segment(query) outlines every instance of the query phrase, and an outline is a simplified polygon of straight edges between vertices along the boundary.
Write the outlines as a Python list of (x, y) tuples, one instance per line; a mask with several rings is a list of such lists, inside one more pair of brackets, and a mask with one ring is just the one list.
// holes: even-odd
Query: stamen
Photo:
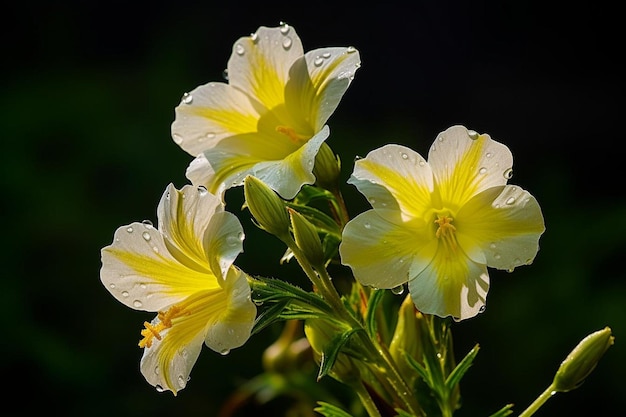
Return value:
[(280, 133), (284, 134), (289, 137), (289, 138), (293, 143), (298, 144), (307, 140), (308, 138), (307, 136), (299, 134), (292, 127), (284, 126), (278, 125), (280, 126), (276, 126), (276, 131)]
[(141, 335), (144, 337), (139, 341), (138, 345), (141, 349), (145, 347), (150, 348), (152, 345), (153, 339), (161, 340), (160, 332), (168, 328), (171, 328), (173, 324), (171, 319), (184, 315), (190, 314), (190, 311), (186, 310), (182, 306), (175, 305), (164, 312), (160, 311), (158, 312), (157, 317), (158, 322), (154, 325), (148, 322), (144, 322), (144, 329), (141, 330)]
[(443, 238), (443, 241), (448, 244), (450, 248), (455, 249), (457, 245), (455, 235), (456, 227), (452, 224), (453, 218), (446, 215), (437, 215), (437, 219), (433, 222), (439, 226), (436, 231), (435, 236), (438, 238)]

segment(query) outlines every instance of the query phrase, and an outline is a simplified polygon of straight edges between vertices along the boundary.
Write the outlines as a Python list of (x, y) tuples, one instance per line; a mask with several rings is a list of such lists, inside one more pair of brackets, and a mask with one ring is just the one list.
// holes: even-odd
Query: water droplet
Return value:
[(182, 99), (182, 103), (187, 104), (191, 104), (193, 101), (193, 97), (192, 95), (188, 93), (184, 93)]
[(129, 233), (133, 233), (134, 230), (132, 226), (128, 226), (130, 227), (127, 227), (126, 231)]
[(289, 37), (285, 37), (282, 42), (282, 45), (285, 50), (289, 50), (291, 48), (292, 44), (292, 39)]
[(237, 55), (241, 56), (244, 55), (245, 51), (244, 46), (240, 44), (237, 44), (235, 47), (235, 51)]
[(142, 238), (143, 236), (144, 240), (149, 241), (151, 240), (151, 236), (147, 231), (142, 233)]
[(206, 134), (206, 139), (212, 140), (213, 139), (216, 137), (216, 134), (212, 132), (210, 132)]
[(176, 133), (175, 132), (172, 136), (173, 139), (176, 144), (180, 145), (183, 141), (183, 137), (180, 135)]
[(126, 297), (125, 298), (129, 296), (129, 295), (128, 291), (124, 291), (121, 293), (122, 297)]
[(222, 355), (228, 355), (230, 353), (230, 349), (224, 348), (226, 349), (221, 350), (219, 353)]
[(160, 371), (160, 370), (159, 366), (155, 366), (154, 370), (154, 374), (157, 375), (159, 375)]
[(497, 253), (494, 255), (495, 260), (496, 259), (497, 260), (501, 259), (501, 255)]
[(490, 152), (487, 152), (485, 156), (488, 158), (490, 158), (494, 155)]
[(440, 142), (443, 142), (444, 141), (444, 137), (442, 136), (440, 136), (436, 139)]
[(152, 248), (155, 253), (159, 253), (159, 248), (157, 246), (153, 246)]
[(331, 53), (330, 52), (326, 52), (322, 54), (322, 58), (327, 59), (331, 57)]
[(146, 289), (147, 287), (148, 286), (144, 283), (140, 283), (139, 285), (141, 289)]
[(258, 35), (255, 31), (255, 33), (251, 33), (250, 37), (253, 43), (257, 43), (258, 41)]
[(356, 48), (352, 46), (348, 46), (346, 50), (346, 52), (350, 54), (351, 53), (353, 53), (357, 51), (357, 49)]
[(228, 81), (229, 79), (228, 69), (224, 69), (222, 73), (222, 76), (224, 80)]
[(426, 162), (424, 160), (420, 160), (418, 164), (422, 167), (426, 165)]
[(479, 311), (479, 313), (483, 313), (486, 309), (486, 305), (482, 304), (484, 305), (480, 306)]
[(147, 229), (151, 229), (153, 226), (153, 225), (152, 221), (148, 220), (143, 220), (142, 223)]
[(323, 58), (319, 57), (316, 57), (314, 61), (314, 65), (318, 67), (322, 65), (324, 61)]
[(115, 289), (116, 287), (117, 286), (113, 283), (112, 282), (109, 286), (111, 289)]
[(408, 159), (408, 155), (406, 153), (402, 152), (401, 155), (402, 159), (406, 160)]
[(403, 294), (404, 290), (404, 285), (400, 285), (391, 289), (391, 292), (396, 295), (400, 295)]
[(495, 249), (496, 248), (496, 244), (495, 243), (491, 243), (490, 246), (491, 249)]
[(168, 190), (165, 195), (166, 200), (170, 200), (170, 193)]
[(197, 187), (197, 191), (199, 196), (205, 196), (208, 192), (207, 188), (204, 186), (201, 185)]
[(160, 385), (156, 385), (155, 388), (158, 392), (163, 392), (166, 390)]
[(371, 228), (371, 224), (369, 222), (365, 222), (367, 223), (364, 223), (364, 227), (367, 229), (370, 229)]
[(504, 178), (507, 179), (511, 179), (513, 174), (513, 172), (511, 168), (510, 168), (506, 170), (505, 170), (503, 174)]
[(263, 301), (262, 300), (254, 299), (253, 298), (253, 303), (257, 306), (261, 306), (263, 305)]
[(133, 307), (137, 308), (141, 308), (143, 305), (143, 303), (139, 300), (134, 300), (133, 303)]
[(483, 167), (482, 166), (479, 170), (480, 175), (481, 174), (485, 174), (487, 172), (487, 168)]
[(186, 382), (185, 378), (181, 375), (179, 375), (178, 378), (178, 383), (180, 388), (184, 388), (186, 384)]
[(477, 140), (479, 137), (480, 136), (476, 131), (472, 130), (468, 130), (468, 136), (473, 140)]
[(289, 32), (290, 28), (290, 27), (287, 23), (283, 22), (280, 22), (280, 31), (282, 34), (286, 34)]
[(506, 204), (509, 205), (510, 205), (514, 204), (516, 200), (515, 197), (510, 197), (506, 200)]

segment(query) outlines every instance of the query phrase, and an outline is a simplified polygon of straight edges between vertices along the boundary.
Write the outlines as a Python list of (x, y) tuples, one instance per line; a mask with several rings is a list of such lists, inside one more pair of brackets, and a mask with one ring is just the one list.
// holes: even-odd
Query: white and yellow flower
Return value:
[(360, 65), (359, 52), (351, 47), (326, 47), (304, 53), (301, 41), (293, 27), (284, 24), (275, 28), (261, 27), (252, 35), (241, 38), (234, 44), (227, 68), (228, 83), (211, 82), (185, 94), (175, 111), (176, 116), (171, 128), (173, 140), (195, 158), (187, 170), (187, 176), (193, 184), (206, 186), (211, 193), (219, 194), (231, 187), (241, 185), (246, 175), (250, 174), (260, 179), (286, 199), (292, 199), (304, 184), (311, 184), (316, 181), (312, 171), (317, 152), (330, 133), (325, 124), (338, 105)]
[(117, 229), (112, 244), (102, 249), (101, 281), (116, 299), (131, 308), (158, 313), (153, 322), (145, 322), (139, 346), (144, 349), (140, 370), (148, 382), (159, 390), (170, 390), (175, 394), (186, 386), (191, 370), (199, 355), (203, 342), (212, 350), (223, 353), (240, 346), (248, 340), (256, 314), (256, 308), (250, 297), (250, 289), (246, 274), (232, 264), (243, 247), (243, 229), (236, 216), (224, 210), (221, 200), (203, 188), (187, 185), (178, 191), (171, 183), (161, 198), (158, 208), (158, 229), (146, 222), (130, 224)]
[(373, 208), (357, 216), (346, 225), (340, 249), (342, 262), (351, 267), (357, 280), (363, 284), (379, 288), (395, 288), (407, 282), (414, 303), (421, 312), (461, 320), (472, 317), (484, 309), (489, 285), (488, 267), (511, 271), (517, 266), (531, 263), (538, 252), (538, 241), (545, 228), (541, 210), (535, 198), (520, 187), (506, 184), (511, 176), (513, 159), (509, 149), (486, 134), (480, 135), (462, 126), (453, 126), (438, 135), (430, 149), (427, 161), (408, 147), (391, 144), (370, 152), (366, 158), (358, 160), (350, 180), (369, 201)]

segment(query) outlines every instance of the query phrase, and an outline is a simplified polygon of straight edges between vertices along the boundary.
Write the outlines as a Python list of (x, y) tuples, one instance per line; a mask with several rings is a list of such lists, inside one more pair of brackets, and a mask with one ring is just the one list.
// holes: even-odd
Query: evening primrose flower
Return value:
[(245, 343), (250, 336), (257, 309), (250, 298), (247, 275), (232, 264), (242, 250), (243, 230), (236, 216), (224, 210), (221, 200), (203, 188), (187, 185), (178, 190), (169, 184), (158, 205), (158, 229), (148, 222), (135, 223), (117, 228), (112, 244), (102, 249), (101, 281), (116, 299), (134, 309), (158, 313), (155, 319), (144, 324), (139, 344), (144, 350), (140, 370), (148, 382), (159, 390), (170, 390), (175, 394), (186, 386), (191, 370), (199, 355), (203, 342), (211, 349), (223, 354)]
[(461, 126), (453, 126), (438, 135), (429, 151), (428, 162), (408, 147), (391, 144), (370, 152), (367, 157), (356, 161), (354, 171), (349, 181), (368, 199), (373, 208), (357, 216), (346, 225), (340, 249), (342, 262), (351, 267), (357, 280), (363, 284), (379, 288), (395, 288), (407, 282), (413, 302), (421, 312), (461, 320), (472, 317), (484, 309), (489, 285), (488, 267), (511, 271), (518, 266), (531, 263), (538, 252), (538, 241), (545, 228), (541, 210), (535, 198), (520, 187), (507, 184), (512, 172), (512, 154), (506, 146), (493, 140), (486, 134), (478, 134)]
[(228, 83), (213, 82), (200, 86), (183, 96), (181, 103), (175, 109), (176, 116), (171, 128), (173, 140), (195, 158), (187, 169), (187, 176), (193, 184), (205, 186), (211, 193), (218, 194), (231, 187), (241, 185), (247, 174), (257, 177), (286, 199), (292, 199), (304, 184), (311, 184), (316, 181), (312, 172), (317, 152), (329, 135), (329, 128), (325, 124), (338, 105), (360, 65), (359, 53), (354, 47), (326, 47), (304, 53), (301, 41), (293, 27), (283, 24), (275, 28), (261, 27), (254, 33), (235, 42), (227, 67)]

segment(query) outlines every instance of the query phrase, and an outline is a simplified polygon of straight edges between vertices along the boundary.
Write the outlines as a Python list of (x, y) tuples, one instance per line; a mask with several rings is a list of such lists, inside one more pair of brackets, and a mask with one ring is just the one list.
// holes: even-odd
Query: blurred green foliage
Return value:
[[(260, 352), (274, 340), (280, 329), (269, 329), (225, 357), (205, 349), (192, 373), (191, 383), (177, 397), (157, 393), (139, 374), (139, 330), (151, 314), (133, 311), (116, 302), (99, 282), (100, 248), (109, 244), (117, 226), (145, 219), (156, 221), (156, 205), (167, 184), (185, 185), (184, 171), (191, 159), (169, 137), (174, 110), (185, 90), (221, 79), (233, 42), (262, 26), (275, 26), (282, 20), (294, 25), (307, 50), (325, 46), (355, 46), (361, 51), (362, 67), (330, 122), (330, 146), (341, 155), (345, 180), (351, 171), (353, 159), (387, 143), (402, 143), (425, 155), (435, 135), (453, 124), (463, 124), (510, 146), (514, 156), (513, 182), (535, 194), (544, 211), (547, 229), (536, 262), (511, 274), (492, 270), (487, 312), (452, 328), (459, 357), (479, 342), (481, 350), (462, 384), (463, 407), (458, 416), (487, 415), (512, 402), (520, 413), (549, 384), (560, 362), (583, 336), (609, 325), (617, 340), (584, 385), (571, 393), (555, 395), (537, 415), (573, 415), (586, 408), (598, 415), (615, 415), (626, 408), (621, 378), (626, 372), (626, 273), (621, 265), (626, 249), (626, 203), (622, 167), (624, 72), (615, 11), (598, 3), (550, 11), (535, 3), (482, 2), (469, 4), (418, 2), (409, 7), (381, 3), (369, 8), (335, 5), (318, 13), (299, 7), (269, 7), (265, 5), (117, 3), (11, 4), (5, 16), (17, 29), (4, 25), (0, 126), (3, 146), (1, 170), (3, 235), (1, 305), (6, 315), (1, 346), (6, 401), (24, 414), (42, 408), (67, 416), (127, 416), (148, 415), (215, 416), (229, 394), (261, 370)], [(247, 211), (240, 212), (241, 189), (234, 189), (230, 209), (241, 217), (248, 239), (236, 264), (249, 273), (302, 281), (301, 271), (293, 265), (277, 265), (284, 249), (277, 240), (254, 228)], [(345, 196), (354, 215), (367, 208), (360, 194), (346, 184)]]

